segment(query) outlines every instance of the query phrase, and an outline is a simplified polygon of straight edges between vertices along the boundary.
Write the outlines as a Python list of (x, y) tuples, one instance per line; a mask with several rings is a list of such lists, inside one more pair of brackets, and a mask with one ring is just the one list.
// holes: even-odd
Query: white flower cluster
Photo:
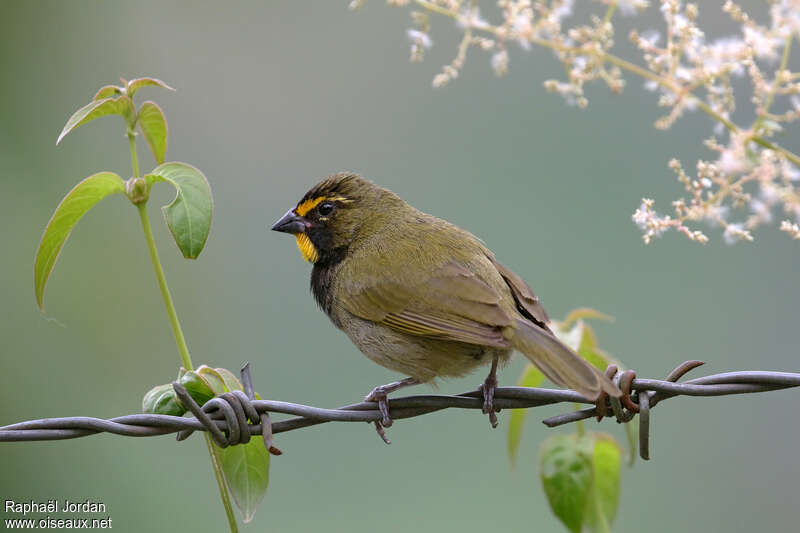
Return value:
[[(583, 23), (573, 20), (573, 0), (496, 0), (497, 23), (488, 22), (482, 15), (477, 0), (387, 0), (390, 6), (416, 6), (411, 16), (415, 27), (408, 31), (412, 61), (422, 60), (425, 50), (431, 47), (429, 15), (451, 17), (463, 33), (455, 58), (433, 80), (434, 87), (441, 87), (457, 78), (471, 47), (490, 52), (490, 66), (497, 75), (504, 75), (509, 67), (508, 45), (517, 45), (526, 50), (536, 45), (551, 49), (566, 70), (565, 80), (545, 80), (547, 90), (561, 95), (568, 103), (585, 108), (589, 103), (583, 88), (588, 82), (600, 81), (616, 93), (624, 90), (623, 72), (643, 77), (646, 87), (658, 93), (658, 105), (668, 110), (654, 125), (667, 130), (686, 112), (703, 111), (717, 122), (712, 136), (706, 143), (716, 158), (698, 162), (696, 176), (689, 177), (676, 159), (669, 163), (688, 195), (672, 203), (673, 215), (660, 215), (654, 210), (654, 200), (644, 200), (632, 219), (642, 228), (645, 243), (673, 228), (696, 242), (708, 242), (708, 236), (686, 224), (707, 223), (721, 228), (725, 242), (752, 241), (754, 229), (772, 221), (775, 212), (782, 211), (780, 229), (795, 239), (800, 239), (800, 156), (775, 143), (774, 137), (800, 118), (800, 72), (792, 72), (787, 64), (792, 43), (800, 32), (800, 0), (772, 0), (758, 19), (770, 19), (767, 25), (760, 24), (733, 1), (725, 1), (721, 10), (738, 25), (737, 35), (709, 40), (698, 24), (700, 6), (679, 0), (656, 0), (664, 23), (660, 31), (649, 29), (630, 33), (629, 37), (643, 55), (638, 63), (611, 54), (614, 43), (613, 17), (618, 10), (622, 15), (635, 15), (650, 6), (647, 0), (599, 0), (604, 9)], [(751, 124), (735, 124), (731, 118), (735, 108), (752, 104), (754, 118)], [(748, 78), (748, 95), (737, 95), (734, 90), (734, 78)], [(365, 0), (355, 0), (350, 7), (359, 7)]]

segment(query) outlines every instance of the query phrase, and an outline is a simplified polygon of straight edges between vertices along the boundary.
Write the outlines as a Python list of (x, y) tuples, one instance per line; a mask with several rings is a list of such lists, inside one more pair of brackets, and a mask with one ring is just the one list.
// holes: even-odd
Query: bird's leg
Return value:
[(484, 401), (482, 412), (489, 415), (490, 424), (494, 429), (498, 424), (496, 413), (500, 410), (494, 408), (494, 398), (495, 390), (498, 384), (497, 375), (498, 358), (494, 357), (492, 361), (490, 372), (484, 382), (479, 388), (483, 395)]
[(420, 384), (417, 379), (409, 377), (402, 380), (376, 387), (365, 397), (365, 401), (377, 403), (382, 416), (381, 421), (375, 421), (376, 430), (383, 440), (388, 444), (390, 443), (385, 434), (384, 428), (392, 426), (393, 422), (389, 414), (387, 399), (388, 394), (404, 387)]

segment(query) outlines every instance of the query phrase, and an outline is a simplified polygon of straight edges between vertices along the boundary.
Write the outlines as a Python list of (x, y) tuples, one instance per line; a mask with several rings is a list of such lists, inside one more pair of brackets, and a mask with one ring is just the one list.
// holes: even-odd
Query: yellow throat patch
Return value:
[[(312, 263), (317, 261), (319, 257), (319, 254), (316, 248), (307, 235), (302, 233), (296, 235), (297, 246), (304, 260)], [(304, 201), (295, 208), (295, 212), (301, 217), (306, 215), (315, 207), (325, 199), (324, 195)]]
[(296, 234), (297, 245), (301, 254), (306, 261), (314, 263), (318, 260), (319, 254), (316, 248), (307, 235), (303, 233), (299, 234)]

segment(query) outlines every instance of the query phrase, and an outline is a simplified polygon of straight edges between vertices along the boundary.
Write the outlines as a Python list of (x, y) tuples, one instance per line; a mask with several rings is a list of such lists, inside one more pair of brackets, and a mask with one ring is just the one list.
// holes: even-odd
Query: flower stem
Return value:
[(617, 7), (617, 2), (616, 2), (609, 4), (603, 20), (604, 24), (610, 22)]
[(779, 76), (784, 71), (785, 71), (788, 64), (792, 42), (793, 35), (790, 32), (785, 44), (780, 64), (776, 72), (776, 78), (770, 90), (766, 101), (764, 105), (764, 109), (762, 114), (757, 120), (756, 124), (759, 125), (764, 121), (774, 100), (775, 94), (780, 82)]
[[(691, 98), (700, 110), (724, 125), (730, 132), (735, 133), (739, 132), (739, 127), (716, 111), (705, 101), (692, 93), (692, 87), (681, 87), (669, 79), (647, 69), (614, 55), (590, 48), (565, 45), (558, 42), (530, 36), (526, 39), (533, 44), (558, 51), (593, 56), (601, 61), (608, 62), (622, 69), (654, 82), (664, 88), (686, 98)], [(796, 165), (800, 167), (800, 156), (768, 140), (762, 136), (754, 134), (749, 138), (755, 143), (779, 153)], [(429, 11), (458, 20), (460, 16), (458, 12), (433, 3), (427, 0), (414, 0), (417, 5)], [(494, 34), (501, 39), (507, 38), (508, 29), (501, 26), (486, 25), (475, 28)], [(782, 61), (788, 61), (791, 40), (787, 39)], [(613, 11), (609, 10), (605, 13), (607, 18), (613, 15)]]

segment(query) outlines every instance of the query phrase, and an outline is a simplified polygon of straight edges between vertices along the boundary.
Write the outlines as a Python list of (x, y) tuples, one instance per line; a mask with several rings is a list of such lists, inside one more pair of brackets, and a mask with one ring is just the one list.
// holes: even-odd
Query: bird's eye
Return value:
[(318, 210), (319, 214), (324, 217), (332, 214), (335, 209), (334, 203), (329, 202), (324, 202), (319, 205)]

